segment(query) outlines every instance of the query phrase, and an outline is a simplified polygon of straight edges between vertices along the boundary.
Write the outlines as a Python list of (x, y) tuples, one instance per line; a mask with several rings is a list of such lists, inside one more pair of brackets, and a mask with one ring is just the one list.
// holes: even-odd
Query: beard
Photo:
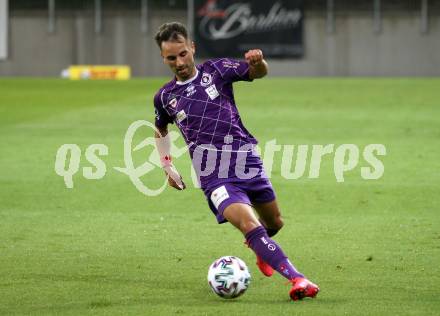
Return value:
[(177, 77), (183, 81), (187, 80), (188, 79), (193, 75), (194, 71), (194, 63), (192, 63), (175, 69), (175, 73)]

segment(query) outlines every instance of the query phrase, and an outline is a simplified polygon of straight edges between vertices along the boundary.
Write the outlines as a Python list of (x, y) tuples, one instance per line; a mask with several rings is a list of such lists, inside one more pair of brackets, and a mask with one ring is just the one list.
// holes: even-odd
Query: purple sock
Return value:
[(300, 273), (299, 273), (283, 252), (279, 245), (268, 236), (266, 231), (263, 226), (259, 226), (245, 235), (248, 244), (261, 259), (267, 263), (274, 269), (280, 273), (283, 276), (289, 280), (298, 277), (305, 277)]

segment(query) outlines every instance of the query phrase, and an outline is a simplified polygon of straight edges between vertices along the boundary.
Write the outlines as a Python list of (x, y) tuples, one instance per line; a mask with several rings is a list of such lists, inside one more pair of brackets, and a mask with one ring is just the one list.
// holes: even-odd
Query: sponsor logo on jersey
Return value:
[(217, 96), (218, 98), (219, 94), (216, 88), (215, 84), (212, 85), (205, 89), (206, 94), (207, 93), (211, 100), (214, 100)]
[(203, 73), (202, 76), (200, 83), (203, 87), (210, 85), (212, 81), (212, 75), (208, 73)]
[(176, 121), (179, 123), (185, 119), (186, 119), (187, 116), (185, 112), (183, 111), (185, 110), (183, 110), (179, 111), (176, 115)]

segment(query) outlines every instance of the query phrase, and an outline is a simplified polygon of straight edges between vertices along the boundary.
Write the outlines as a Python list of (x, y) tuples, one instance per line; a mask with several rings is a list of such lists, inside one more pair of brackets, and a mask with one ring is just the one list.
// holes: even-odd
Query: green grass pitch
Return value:
[[(127, 176), (112, 168), (124, 166), (123, 139), (128, 126), (137, 119), (153, 120), (152, 95), (165, 82), (165, 78), (134, 80), (123, 82), (76, 82), (42, 79), (0, 79), (0, 315), (351, 315), (439, 315), (440, 308), (440, 79), (267, 79), (235, 84), (235, 96), (246, 127), (263, 143), (275, 138), (278, 144), (306, 145), (355, 144), (361, 149), (371, 143), (384, 144), (388, 153), (380, 158), (386, 170), (379, 180), (363, 180), (359, 169), (366, 164), (360, 157), (359, 166), (345, 174), (345, 182), (338, 184), (333, 173), (333, 155), (323, 156), (319, 179), (308, 179), (307, 174), (297, 180), (285, 180), (280, 173), (280, 156), (276, 156), (272, 179), (285, 220), (285, 226), (276, 238), (297, 267), (322, 287), (317, 299), (291, 303), (288, 298), (288, 287), (279, 275), (265, 279), (256, 269), (253, 253), (243, 245), (243, 237), (229, 225), (217, 225), (201, 191), (190, 184), (189, 158), (186, 154), (175, 162), (190, 186), (184, 193), (169, 189), (157, 197), (148, 197), (137, 191)], [(253, 279), (250, 287), (244, 296), (232, 301), (221, 300), (211, 292), (206, 281), (207, 268), (214, 259), (224, 255), (237, 255), (248, 263)], [(56, 151), (64, 143), (77, 144), (82, 150), (79, 172), (73, 176), (74, 188), (68, 190), (54, 169)], [(107, 168), (106, 176), (98, 180), (84, 179), (81, 168), (90, 166), (84, 155), (89, 144), (106, 144), (110, 152), (102, 158)], [(141, 179), (151, 188), (163, 182), (162, 171), (156, 169)], [(146, 148), (134, 154), (136, 164), (144, 162), (148, 153)], [(147, 129), (138, 131), (137, 140), (150, 135)]]

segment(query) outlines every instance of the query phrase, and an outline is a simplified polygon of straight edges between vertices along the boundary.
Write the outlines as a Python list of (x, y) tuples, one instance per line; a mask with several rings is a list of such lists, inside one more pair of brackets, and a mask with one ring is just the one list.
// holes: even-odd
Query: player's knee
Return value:
[(281, 230), (284, 225), (284, 223), (281, 217), (282, 216), (278, 216), (276, 220), (276, 225), (275, 225), (277, 230)]
[(284, 223), (281, 217), (279, 215), (275, 217), (270, 221), (270, 225), (268, 225), (268, 228), (273, 229), (278, 231), (279, 230), (284, 226)]
[(279, 215), (273, 222), (271, 226), (269, 227), (267, 227), (267, 232), (269, 237), (271, 237), (277, 234), (280, 229), (284, 226), (284, 223), (281, 217)]

